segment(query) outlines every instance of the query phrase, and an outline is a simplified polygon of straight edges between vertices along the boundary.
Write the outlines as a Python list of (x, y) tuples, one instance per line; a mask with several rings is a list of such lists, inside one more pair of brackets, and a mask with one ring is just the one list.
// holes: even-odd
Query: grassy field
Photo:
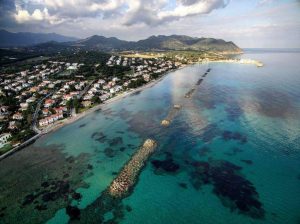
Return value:
[(122, 53), (122, 52), (118, 54), (121, 56), (131, 58), (141, 58), (145, 59), (158, 58), (166, 56), (164, 54), (164, 53), (151, 52), (147, 52), (131, 53), (126, 52)]
[(7, 144), (1, 148), (0, 149), (0, 155), (1, 155), (12, 149), (12, 145), (8, 144)]

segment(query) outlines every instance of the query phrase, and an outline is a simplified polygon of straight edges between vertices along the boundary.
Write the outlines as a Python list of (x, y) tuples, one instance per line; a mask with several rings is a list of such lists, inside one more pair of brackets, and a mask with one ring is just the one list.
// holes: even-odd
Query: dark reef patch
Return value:
[[(80, 213), (77, 217), (77, 219), (81, 218), (80, 219), (80, 223), (119, 223), (121, 219), (125, 216), (125, 211), (132, 211), (131, 207), (122, 205), (122, 200), (119, 198), (112, 197), (107, 191), (104, 191), (93, 203), (89, 205), (84, 209), (80, 210), (76, 210), (76, 214)], [(112, 217), (108, 220), (105, 219), (105, 214), (109, 214), (107, 213), (112, 214)], [(71, 219), (69, 223), (78, 223), (78, 219), (77, 221), (75, 218)], [(69, 210), (71, 210), (70, 207)]]
[(277, 90), (271, 89), (266, 89), (259, 91), (255, 91), (256, 100), (257, 101), (252, 104), (256, 106), (255, 109), (257, 112), (265, 116), (272, 117), (283, 117), (293, 116), (297, 115), (297, 109), (293, 106), (295, 105), (291, 102), (291, 98), (286, 94)]
[(94, 167), (90, 164), (88, 164), (87, 167), (88, 170), (92, 170), (93, 168)]
[(72, 193), (72, 198), (76, 200), (80, 200), (82, 197), (83, 196), (79, 193), (75, 192)]
[(260, 201), (258, 199), (259, 197), (257, 192), (252, 183), (243, 177), (242, 177), (240, 173), (241, 167), (235, 165), (231, 163), (226, 161), (221, 160), (215, 161), (211, 160), (210, 162), (199, 162), (197, 161), (192, 163), (194, 170), (191, 174), (191, 183), (195, 189), (200, 189), (202, 185), (207, 184), (213, 184), (213, 191), (220, 199), (224, 206), (230, 207), (232, 210), (236, 210), (242, 214), (247, 215), (253, 218), (260, 219), (264, 218), (265, 212)]
[(120, 147), (119, 151), (124, 152), (126, 149), (126, 147)]
[(184, 189), (187, 189), (187, 184), (185, 183), (179, 182), (181, 183), (178, 183), (179, 186)]
[(94, 132), (91, 136), (92, 139), (101, 143), (104, 143), (107, 139), (107, 137), (103, 134), (105, 133), (99, 132)]
[(169, 173), (175, 173), (179, 170), (180, 166), (179, 164), (176, 164), (172, 158), (168, 158), (164, 160), (152, 160), (151, 163), (154, 167), (156, 171), (163, 171)]
[(223, 132), (222, 135), (223, 140), (227, 141), (231, 140), (235, 140), (241, 142), (239, 143), (243, 144), (247, 143), (247, 137), (244, 135), (238, 132), (234, 132), (226, 130), (226, 131)]
[(230, 148), (232, 149), (228, 152), (224, 152), (224, 154), (230, 156), (234, 156), (243, 151), (243, 150), (237, 147), (232, 147), (234, 148)]
[(140, 137), (143, 137), (148, 138), (146, 137), (157, 135), (157, 131), (161, 128), (160, 123), (155, 119), (159, 116), (161, 116), (161, 110), (150, 110), (146, 111), (140, 111), (136, 113), (131, 115), (128, 119), (128, 122), (129, 126), (128, 131), (132, 132), (139, 133)]
[(199, 156), (203, 157), (202, 156), (204, 157), (205, 156), (207, 156), (207, 155), (211, 150), (209, 147), (205, 146), (201, 147), (199, 150), (199, 154), (198, 152)]
[(78, 219), (79, 221), (80, 217), (80, 210), (75, 206), (68, 205), (66, 208), (66, 212), (67, 214), (70, 218), (72, 220)]
[(37, 205), (36, 204), (35, 209), (39, 211), (46, 210), (47, 210), (47, 206), (43, 204), (39, 205)]
[[(1, 206), (6, 206), (5, 215), (1, 219), (0, 223), (20, 223), (25, 224), (40, 223), (44, 223), (56, 214), (54, 212), (66, 207), (72, 198), (72, 194), (75, 189), (87, 187), (79, 173), (86, 173), (86, 168), (90, 157), (89, 154), (82, 154), (73, 157), (63, 152), (63, 145), (55, 145), (47, 146), (45, 145), (41, 148), (34, 145), (30, 145), (25, 149), (1, 161), (0, 177), (1, 199)], [(69, 174), (72, 178), (65, 180), (66, 174)], [(16, 179), (20, 184), (16, 184)], [(4, 211), (0, 211), (0, 214), (4, 213)]]
[(209, 125), (202, 129), (202, 133), (203, 132), (200, 137), (201, 137), (201, 139), (205, 142), (209, 142), (213, 140), (214, 138), (220, 135), (221, 131), (218, 127), (217, 124), (209, 124)]
[(107, 157), (112, 158), (116, 155), (116, 153), (112, 148), (108, 147), (106, 148), (105, 148), (104, 152)]
[(79, 128), (85, 127), (86, 125), (87, 124), (83, 124), (79, 125)]
[(238, 104), (239, 103), (231, 103), (228, 105), (230, 106), (225, 109), (225, 110), (227, 114), (227, 118), (231, 121), (234, 121), (240, 117), (243, 113), (243, 111)]
[(125, 207), (128, 212), (131, 212), (132, 210), (132, 208), (128, 205), (125, 206)]
[(251, 160), (245, 159), (241, 159), (240, 161), (246, 164), (251, 165), (253, 164), (253, 161)]
[(70, 163), (74, 163), (75, 160), (73, 156), (70, 156), (66, 158), (66, 162)]
[(120, 145), (118, 144), (123, 144), (123, 140), (122, 137), (116, 137), (110, 140), (109, 141), (109, 145), (111, 146)]

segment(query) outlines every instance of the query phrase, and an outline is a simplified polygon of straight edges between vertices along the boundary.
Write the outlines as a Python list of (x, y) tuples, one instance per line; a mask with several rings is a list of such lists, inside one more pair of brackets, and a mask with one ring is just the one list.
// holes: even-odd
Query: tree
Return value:
[(93, 102), (91, 103), (97, 104), (101, 103), (101, 101), (99, 97), (97, 96), (93, 96), (91, 100)]

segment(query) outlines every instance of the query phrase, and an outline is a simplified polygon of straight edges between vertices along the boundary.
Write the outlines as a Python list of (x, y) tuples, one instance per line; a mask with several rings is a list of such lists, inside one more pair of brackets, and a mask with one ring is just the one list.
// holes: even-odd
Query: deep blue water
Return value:
[[(85, 222), (84, 214), (88, 214), (92, 210), (97, 210), (104, 221), (114, 220), (119, 223), (173, 223), (230, 223), (234, 224), (247, 223), (284, 223), (299, 224), (300, 220), (300, 68), (299, 53), (256, 53), (241, 56), (263, 61), (265, 66), (261, 68), (251, 65), (220, 63), (193, 65), (169, 74), (164, 79), (154, 86), (103, 107), (102, 110), (88, 115), (82, 119), (42, 138), (29, 147), (0, 162), (0, 184), (2, 193), (0, 199), (10, 211), (4, 211), (3, 223), (15, 223), (21, 220), (25, 223), (38, 223), (48, 220), (48, 223), (67, 223), (69, 219), (65, 207), (69, 203), (81, 209), (81, 223)], [(94, 202), (103, 200), (101, 195), (122, 167), (145, 139), (150, 137), (155, 139), (159, 146), (141, 173), (132, 194), (107, 210), (100, 207)], [(52, 200), (45, 200), (40, 184), (46, 181), (61, 179), (69, 182), (73, 190), (81, 194), (81, 200), (74, 199), (67, 193), (60, 193)], [(173, 104), (182, 104), (182, 108), (169, 127), (162, 127), (160, 123), (167, 115)], [(185, 93), (192, 89), (208, 68), (212, 69), (197, 88), (191, 100), (184, 98)], [(20, 207), (25, 196), (32, 192), (36, 199)], [(34, 204), (47, 206), (46, 210), (37, 210)], [(63, 201), (58, 197), (63, 195), (67, 198)], [(74, 158), (74, 162), (70, 162), (70, 157)], [(12, 201), (12, 196), (17, 199)]]

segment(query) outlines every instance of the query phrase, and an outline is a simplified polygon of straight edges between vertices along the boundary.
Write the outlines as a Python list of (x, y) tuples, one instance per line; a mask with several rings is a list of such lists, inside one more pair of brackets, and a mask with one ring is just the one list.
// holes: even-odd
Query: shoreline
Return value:
[[(169, 70), (160, 77), (151, 81), (146, 84), (135, 89), (131, 89), (113, 97), (104, 102), (76, 115), (75, 117), (69, 117), (59, 121), (57, 123), (40, 130), (40, 133), (36, 133), (36, 135), (17, 146), (8, 151), (0, 156), (0, 161), (8, 156), (9, 156), (25, 147), (29, 146), (34, 142), (41, 137), (46, 135), (52, 132), (56, 131), (65, 126), (73, 123), (98, 110), (105, 106), (115, 102), (132, 94), (139, 91), (142, 91), (148, 88), (152, 87), (164, 79), (169, 73), (177, 71), (182, 69), (188, 66), (198, 64), (208, 64), (212, 62), (217, 63), (230, 63), (249, 64), (253, 64), (258, 67), (262, 67), (263, 63), (255, 60), (249, 59), (245, 59), (250, 61), (244, 61), (232, 59), (227, 59), (225, 60), (215, 60), (217, 61), (210, 60), (199, 62), (195, 62), (190, 64), (186, 64), (181, 66), (176, 69)], [(260, 63), (259, 65), (256, 63)], [(34, 140), (31, 139), (34, 138)]]
[(184, 68), (189, 65), (185, 65), (175, 69), (173, 69), (165, 73), (160, 77), (157, 79), (155, 79), (146, 84), (135, 89), (131, 89), (127, 91), (120, 93), (120, 94), (113, 97), (104, 102), (93, 107), (83, 112), (78, 114), (74, 117), (65, 118), (65, 119), (59, 121), (55, 124), (52, 125), (47, 128), (41, 130), (42, 133), (41, 136), (45, 135), (58, 130), (63, 127), (69, 124), (73, 123), (98, 110), (105, 106), (115, 102), (128, 96), (139, 91), (142, 91), (148, 88), (152, 87), (164, 79), (169, 73), (177, 71)]

